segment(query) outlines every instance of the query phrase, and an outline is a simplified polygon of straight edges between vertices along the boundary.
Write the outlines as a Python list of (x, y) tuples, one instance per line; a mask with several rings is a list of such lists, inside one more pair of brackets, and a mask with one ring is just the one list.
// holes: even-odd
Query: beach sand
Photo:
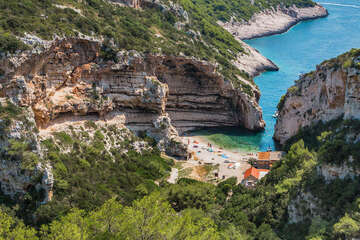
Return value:
[[(192, 135), (187, 135), (182, 137), (182, 141), (186, 144), (188, 144), (188, 150), (192, 153), (192, 157), (185, 163), (183, 167), (193, 167), (193, 172), (188, 176), (198, 180), (203, 180), (202, 176), (198, 176), (197, 171), (198, 166), (205, 165), (211, 165), (215, 166), (218, 165), (218, 170), (213, 171), (218, 173), (218, 177), (217, 177), (215, 182), (221, 181), (231, 177), (236, 177), (239, 184), (243, 179), (244, 172), (251, 166), (248, 163), (248, 159), (256, 157), (256, 153), (247, 153), (229, 149), (224, 149), (211, 143), (212, 147), (211, 148), (207, 145), (210, 143), (206, 138), (200, 136)], [(230, 169), (229, 166), (233, 166)]]

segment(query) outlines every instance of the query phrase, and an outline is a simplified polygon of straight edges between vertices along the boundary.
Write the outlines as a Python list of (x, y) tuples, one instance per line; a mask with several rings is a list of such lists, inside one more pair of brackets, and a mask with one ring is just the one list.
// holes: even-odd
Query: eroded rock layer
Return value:
[(360, 50), (352, 50), (350, 52), (328, 61), (326, 61), (317, 67), (316, 71), (304, 75), (298, 80), (294, 86), (290, 88), (282, 99), (279, 104), (279, 116), (275, 128), (274, 138), (283, 143), (298, 132), (302, 128), (316, 123), (320, 121), (326, 122), (343, 116), (344, 119), (360, 119)]
[(258, 105), (259, 92), (250, 82), (252, 94), (247, 93), (235, 88), (218, 73), (215, 66), (206, 62), (184, 57), (142, 55), (134, 51), (125, 51), (114, 53), (113, 59), (106, 61), (102, 58), (101, 44), (99, 42), (80, 39), (68, 39), (54, 42), (49, 48), (41, 53), (3, 62), (1, 67), (4, 74), (1, 81), (2, 86), (2, 95), (11, 98), (22, 106), (31, 106), (34, 112), (37, 125), (45, 129), (53, 120), (65, 114), (81, 115), (96, 114), (100, 119), (115, 110), (126, 115), (126, 125), (131, 128), (139, 130), (152, 131), (158, 122), (168, 118), (162, 126), (169, 126), (173, 135), (177, 136), (176, 130), (183, 131), (206, 126), (236, 126), (241, 125), (253, 130), (264, 128), (261, 109)]

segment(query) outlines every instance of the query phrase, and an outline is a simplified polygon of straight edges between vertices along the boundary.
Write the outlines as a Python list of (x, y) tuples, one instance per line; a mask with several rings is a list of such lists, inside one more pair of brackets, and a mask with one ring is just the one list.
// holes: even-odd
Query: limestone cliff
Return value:
[(45, 190), (45, 202), (48, 198), (53, 186), (53, 177), (50, 164), (42, 163), (37, 160), (41, 157), (43, 152), (40, 143), (39, 137), (34, 118), (33, 111), (29, 108), (25, 108), (21, 109), (12, 104), (6, 98), (0, 98), (0, 192), (1, 192), (13, 198), (22, 199), (23, 194), (34, 189), (41, 190)]
[(318, 66), (315, 71), (301, 76), (294, 86), (289, 89), (278, 105), (279, 111), (279, 116), (275, 128), (274, 138), (282, 143), (294, 135), (302, 128), (311, 125), (320, 121), (326, 122), (343, 116), (344, 119), (360, 119), (360, 69), (359, 65), (360, 59), (360, 51), (355, 49), (338, 57), (324, 62)]
[(126, 51), (118, 52), (111, 61), (104, 61), (101, 55), (101, 46), (99, 42), (80, 39), (56, 40), (51, 46), (42, 52), (24, 56), (20, 59), (4, 61), (2, 65), (3, 76), (1, 80), (2, 88), (2, 95), (10, 98), (22, 106), (31, 106), (38, 126), (45, 128), (56, 118), (68, 115), (81, 115), (96, 114), (100, 119), (114, 111), (120, 112), (126, 116), (126, 125), (132, 129), (152, 132), (160, 119), (169, 118), (162, 126), (169, 126), (170, 135), (176, 137), (176, 130), (180, 132), (200, 127), (219, 126), (236, 126), (241, 125), (253, 130), (264, 128), (261, 110), (257, 103), (260, 95), (258, 90), (252, 86), (252, 96), (239, 89), (235, 89), (231, 83), (223, 78), (216, 70), (215, 66), (209, 63), (191, 58), (140, 54), (134, 51)]
[(237, 38), (238, 41), (240, 41), (244, 49), (244, 52), (238, 55), (236, 61), (234, 61), (234, 65), (245, 72), (247, 72), (250, 76), (254, 77), (266, 71), (278, 71), (279, 67), (274, 63), (270, 60), (263, 56), (260, 52), (253, 48), (252, 47), (241, 40)]

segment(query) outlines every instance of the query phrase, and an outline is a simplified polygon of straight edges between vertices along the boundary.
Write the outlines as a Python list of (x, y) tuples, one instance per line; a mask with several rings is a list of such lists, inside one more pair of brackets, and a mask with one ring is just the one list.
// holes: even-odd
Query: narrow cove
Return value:
[(326, 2), (320, 2), (329, 12), (329, 17), (302, 22), (298, 24), (285, 33), (246, 41), (250, 45), (260, 51), (263, 55), (271, 60), (281, 68), (278, 72), (266, 72), (255, 78), (255, 82), (259, 87), (261, 92), (260, 105), (263, 110), (263, 117), (266, 123), (266, 127), (265, 131), (258, 133), (253, 133), (237, 128), (223, 128), (209, 129), (193, 132), (192, 134), (202, 137), (224, 148), (235, 149), (242, 152), (248, 151), (253, 152), (259, 150), (266, 150), (270, 147), (275, 150), (275, 143), (272, 138), (274, 131), (274, 127), (276, 120), (273, 116), (280, 98), (301, 74), (314, 70), (318, 64), (325, 60), (336, 56), (351, 49), (360, 47), (360, 13), (359, 9), (360, 5), (360, 1), (352, 0), (346, 1), (346, 4), (335, 0), (330, 0)]

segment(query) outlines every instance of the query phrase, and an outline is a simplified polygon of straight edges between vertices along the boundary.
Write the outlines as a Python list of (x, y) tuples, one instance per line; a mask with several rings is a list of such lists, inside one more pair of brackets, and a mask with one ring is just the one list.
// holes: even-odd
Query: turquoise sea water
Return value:
[(232, 149), (241, 152), (255, 152), (259, 150), (259, 143), (262, 138), (262, 134), (257, 134), (245, 129), (230, 127), (226, 127), (222, 128), (218, 128), (206, 129), (193, 132), (194, 135), (203, 137), (210, 142), (216, 144), (216, 145), (225, 149)]
[(259, 86), (261, 93), (260, 104), (263, 110), (263, 117), (267, 125), (264, 132), (256, 134), (244, 134), (240, 131), (230, 134), (226, 131), (216, 130), (208, 131), (206, 135), (209, 136), (217, 134), (217, 138), (224, 138), (231, 147), (248, 149), (251, 145), (262, 150), (266, 150), (268, 146), (275, 148), (274, 142), (272, 138), (274, 131), (274, 126), (276, 121), (272, 116), (276, 110), (277, 104), (280, 98), (301, 74), (315, 69), (316, 65), (327, 59), (334, 57), (353, 48), (360, 48), (360, 0), (324, 0), (319, 2), (329, 10), (329, 16), (325, 18), (301, 22), (283, 34), (245, 41), (249, 44), (257, 49), (265, 56), (270, 59), (279, 66), (280, 70), (277, 72), (266, 72), (255, 78), (255, 82)]

